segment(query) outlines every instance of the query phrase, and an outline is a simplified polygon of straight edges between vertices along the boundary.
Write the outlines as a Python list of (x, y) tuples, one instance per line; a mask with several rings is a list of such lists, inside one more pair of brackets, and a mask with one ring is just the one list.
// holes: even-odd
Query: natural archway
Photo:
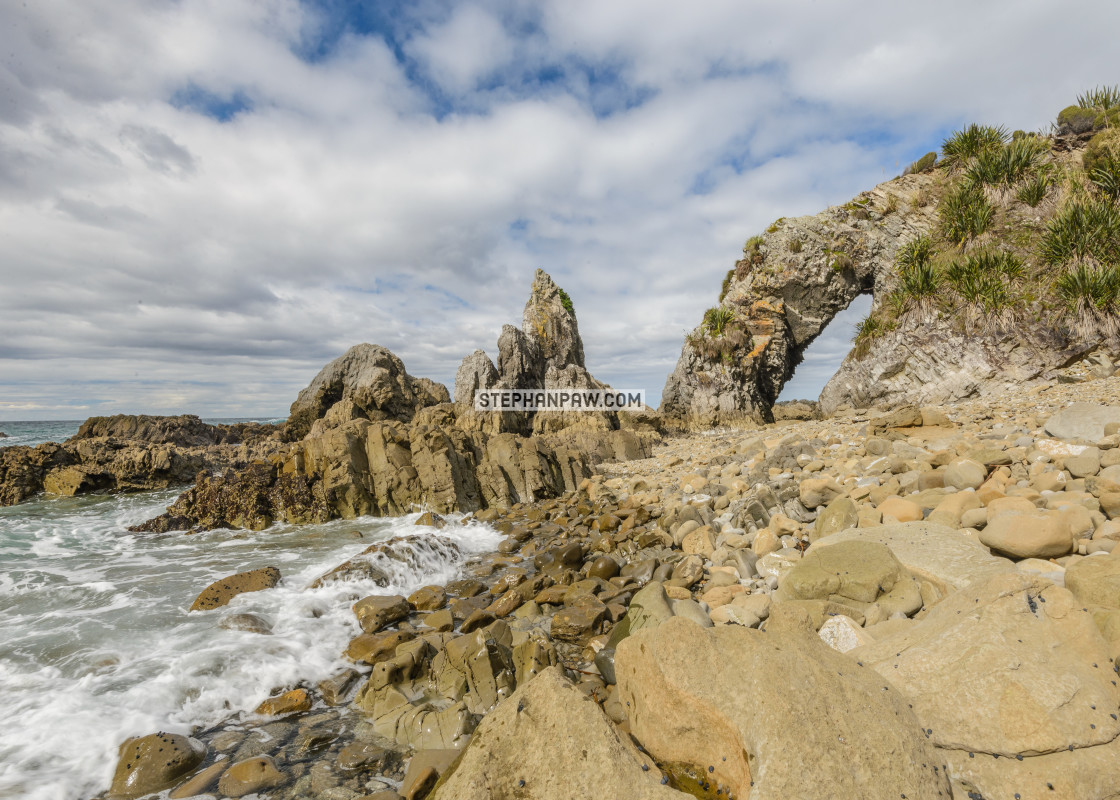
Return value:
[(872, 295), (866, 294), (858, 296), (845, 310), (838, 313), (815, 340), (803, 351), (801, 363), (794, 366), (793, 374), (783, 387), (777, 402), (797, 400), (816, 400), (827, 382), (836, 372), (852, 347), (852, 339), (859, 322), (869, 315), (872, 305)]

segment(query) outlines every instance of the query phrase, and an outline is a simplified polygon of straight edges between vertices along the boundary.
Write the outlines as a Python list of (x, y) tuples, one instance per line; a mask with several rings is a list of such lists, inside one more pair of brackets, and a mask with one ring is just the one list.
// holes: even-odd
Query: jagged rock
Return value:
[(498, 797), (528, 800), (557, 800), (598, 797), (626, 800), (684, 800), (689, 796), (661, 784), (661, 772), (611, 722), (595, 702), (576, 689), (555, 666), (516, 691), (484, 719), (456, 767), (436, 787), (431, 800), (487, 800)]
[[(786, 613), (779, 604), (771, 614), (766, 633), (733, 624), (704, 629), (685, 619), (671, 618), (658, 627), (637, 632), (619, 645), (615, 664), (621, 700), (626, 704), (631, 734), (659, 762), (690, 765), (727, 796), (761, 798), (822, 797), (899, 798), (948, 797), (948, 787), (937, 753), (925, 737), (905, 698), (872, 672), (822, 643), (806, 618)], [(774, 675), (796, 690), (796, 703), (773, 687)]]
[(291, 407), (283, 435), (287, 441), (297, 441), (309, 432), (313, 423), (324, 416), (337, 402), (349, 403), (368, 419), (409, 422), (420, 408), (451, 401), (446, 388), (427, 379), (408, 375), (402, 362), (386, 348), (370, 344), (360, 344), (352, 347), (344, 354), (325, 366), (299, 395)]

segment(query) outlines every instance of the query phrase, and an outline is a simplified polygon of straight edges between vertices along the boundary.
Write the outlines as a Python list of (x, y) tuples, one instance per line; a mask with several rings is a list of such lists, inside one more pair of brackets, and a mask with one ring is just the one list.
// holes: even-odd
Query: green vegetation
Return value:
[(1008, 139), (1006, 128), (973, 124), (953, 134), (943, 142), (941, 166), (951, 168), (962, 166), (987, 151), (1001, 147)]
[(914, 174), (928, 171), (936, 165), (937, 159), (937, 154), (934, 150), (923, 156), (919, 159), (911, 164), (904, 170), (903, 174)]
[(744, 254), (758, 253), (762, 244), (764, 243), (764, 238), (760, 235), (755, 235), (748, 238), (745, 243), (743, 249)]
[(995, 210), (984, 194), (980, 186), (966, 181), (961, 183), (942, 198), (938, 210), (943, 235), (958, 246), (984, 233), (991, 223)]
[(1080, 263), (1059, 277), (1055, 287), (1059, 295), (1065, 302), (1066, 308), (1072, 317), (1073, 326), (1080, 336), (1088, 338), (1097, 333), (1115, 336), (1120, 328), (1120, 267), (1093, 267), (1085, 263)]
[(1081, 108), (1107, 111), (1120, 105), (1120, 86), (1114, 85), (1112, 86), (1100, 86), (1078, 95), (1076, 104)]
[(793, 253), (798, 253), (802, 252), (803, 246), (803, 242), (799, 239), (795, 238), (790, 241), (788, 245), (789, 251)]
[(784, 217), (780, 217), (767, 228), (767, 233), (774, 233), (778, 230), (785, 219)]
[(966, 181), (976, 184), (1011, 187), (1027, 176), (1035, 173), (1042, 164), (1044, 156), (1049, 153), (1050, 147), (1048, 140), (1037, 137), (1028, 136), (1013, 141), (1001, 146), (988, 148), (979, 153), (966, 167)]
[(1107, 198), (1082, 202), (1072, 202), (1058, 212), (1050, 221), (1042, 237), (1039, 250), (1044, 262), (1055, 267), (1076, 260), (1093, 259), (1102, 263), (1116, 263), (1120, 258), (1120, 208)]
[(1017, 199), (1032, 208), (1036, 208), (1045, 198), (1053, 181), (1050, 170), (1040, 170), (1024, 182), (1016, 194)]
[(722, 306), (708, 308), (704, 315), (704, 325), (710, 335), (714, 337), (719, 337), (723, 335), (726, 329), (736, 316), (733, 310)]
[(853, 345), (853, 356), (857, 359), (864, 357), (870, 350), (872, 343), (897, 327), (895, 322), (881, 319), (873, 313), (860, 322), (856, 327), (856, 332), (852, 340)]
[(569, 295), (562, 289), (559, 289), (559, 294), (562, 306), (573, 317), (575, 317), (574, 307)]

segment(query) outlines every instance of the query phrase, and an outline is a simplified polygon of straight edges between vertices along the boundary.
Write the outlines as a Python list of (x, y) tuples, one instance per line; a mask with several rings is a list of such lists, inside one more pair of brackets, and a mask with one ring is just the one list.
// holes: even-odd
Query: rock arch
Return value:
[(687, 337), (678, 361), (663, 390), (661, 411), (690, 425), (712, 425), (744, 420), (771, 421), (771, 408), (808, 348), (833, 318), (861, 294), (872, 293), (875, 304), (890, 280), (899, 245), (932, 229), (935, 217), (933, 207), (914, 201), (920, 191), (930, 192), (934, 177), (922, 173), (895, 179), (864, 193), (846, 205), (833, 207), (813, 216), (777, 220), (737, 261), (718, 308), (732, 312), (732, 319), (722, 331), (702, 321)]

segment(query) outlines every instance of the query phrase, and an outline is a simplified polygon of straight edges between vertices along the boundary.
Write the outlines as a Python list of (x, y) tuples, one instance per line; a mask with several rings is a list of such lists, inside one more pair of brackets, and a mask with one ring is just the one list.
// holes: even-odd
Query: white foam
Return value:
[[(122, 527), (158, 513), (174, 494), (165, 492), (127, 498), (38, 502), (0, 510), (0, 543), (9, 551), (0, 580), (0, 628), (0, 696), (5, 697), (8, 725), (0, 727), (0, 798), (18, 796), (37, 800), (79, 798), (107, 788), (122, 740), (160, 730), (186, 733), (252, 710), (276, 688), (319, 681), (346, 665), (340, 655), (349, 640), (360, 631), (350, 607), (357, 595), (408, 593), (423, 585), (457, 578), (462, 554), (493, 550), (502, 537), (486, 525), (453, 522), (439, 532), (413, 525), (418, 514), (394, 520), (361, 519), (308, 527), (281, 526), (259, 533), (129, 534)], [(330, 583), (313, 591), (305, 588), (318, 576), (378, 541), (405, 536), (412, 557), (403, 561), (371, 557), (391, 578), (387, 588), (363, 581)], [(225, 608), (203, 613), (185, 611), (200, 589), (226, 574), (267, 565), (279, 565), (284, 578), (276, 589), (239, 595)], [(219, 628), (218, 621), (228, 613), (253, 613), (272, 623), (272, 636)], [(352, 537), (353, 529), (362, 529), (365, 538)]]

